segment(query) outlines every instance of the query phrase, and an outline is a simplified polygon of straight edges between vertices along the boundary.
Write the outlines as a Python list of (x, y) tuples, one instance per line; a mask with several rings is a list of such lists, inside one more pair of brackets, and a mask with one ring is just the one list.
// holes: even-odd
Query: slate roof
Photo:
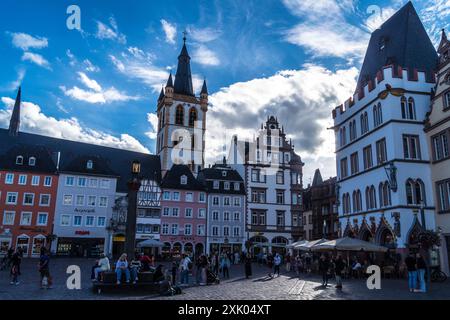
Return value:
[[(232, 194), (238, 194), (245, 195), (245, 188), (244, 181), (240, 174), (235, 170), (227, 166), (217, 165), (217, 164), (210, 168), (204, 169), (199, 172), (198, 179), (205, 187), (209, 193)], [(224, 187), (224, 182), (229, 180), (230, 184), (230, 189), (226, 190)], [(219, 181), (219, 189), (213, 189), (214, 181)], [(239, 190), (234, 190), (234, 182), (240, 183), (240, 187)], [(226, 176), (223, 175), (223, 172), (226, 172)]]
[[(55, 162), (51, 155), (45, 147), (41, 146), (36, 146), (24, 144), (17, 144), (11, 146), (6, 152), (0, 156), (0, 169), (5, 170), (21, 171), (26, 172), (42, 173), (55, 174), (57, 170)], [(23, 165), (16, 164), (16, 159), (19, 155), (23, 157)], [(29, 165), (29, 159), (32, 157), (36, 158), (35, 165)]]
[(190, 62), (190, 57), (187, 50), (185, 42), (182, 49), (182, 50), (178, 58), (178, 65), (176, 74), (175, 78), (174, 89), (174, 93), (182, 94), (189, 96), (195, 96), (194, 93), (193, 88), (191, 71)]
[[(90, 175), (113, 176), (118, 176), (109, 166), (108, 160), (100, 156), (80, 155), (82, 156), (75, 157), (64, 163), (64, 158), (62, 161), (60, 168), (60, 172), (69, 173), (83, 174)], [(89, 169), (87, 165), (88, 161), (92, 161), (92, 169)]]
[[(173, 165), (171, 169), (167, 172), (162, 180), (161, 187), (164, 189), (177, 189), (186, 190), (201, 191), (205, 191), (205, 187), (195, 178), (188, 166), (184, 165)], [(181, 184), (181, 178), (184, 174), (187, 178), (187, 184)]]
[[(412, 3), (408, 3), (381, 25), (379, 29), (375, 30), (372, 34), (358, 81), (358, 85), (357, 89), (365, 86), (368, 80), (372, 80), (376, 78), (376, 74), (385, 66), (390, 65), (398, 66), (409, 69), (409, 78), (413, 78), (413, 69), (427, 72), (427, 80), (432, 81), (432, 74), (436, 68), (438, 59), (436, 51)], [(381, 48), (384, 42), (384, 49)]]
[(318, 169), (316, 169), (313, 180), (312, 185), (313, 186), (317, 186), (322, 184), (323, 182), (323, 181), (320, 170)]
[(20, 132), (17, 137), (12, 137), (8, 134), (8, 130), (0, 129), (0, 154), (6, 154), (9, 149), (17, 144), (26, 144), (45, 147), (54, 159), (58, 152), (61, 152), (61, 157), (60, 168), (64, 168), (66, 164), (68, 165), (76, 159), (83, 156), (87, 156), (91, 157), (95, 156), (104, 159), (113, 173), (120, 176), (117, 186), (117, 191), (128, 193), (127, 182), (132, 176), (131, 171), (132, 163), (135, 159), (141, 163), (141, 177), (161, 182), (161, 168), (159, 156), (147, 154), (90, 144), (61, 139), (34, 134)]

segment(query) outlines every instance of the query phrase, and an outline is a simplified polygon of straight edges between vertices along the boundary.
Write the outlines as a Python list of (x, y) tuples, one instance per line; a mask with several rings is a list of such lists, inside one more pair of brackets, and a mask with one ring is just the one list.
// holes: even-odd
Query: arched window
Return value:
[(366, 204), (367, 210), (373, 209), (376, 208), (376, 197), (374, 185), (366, 188)]
[(426, 200), (425, 189), (423, 181), (419, 179), (415, 180), (409, 179), (406, 182), (406, 192), (407, 204), (420, 205), (423, 201), (423, 204), (426, 204)]
[(23, 164), (23, 156), (17, 156), (16, 159), (16, 164), (21, 165)]
[(368, 116), (367, 112), (365, 112), (360, 116), (361, 128), (361, 136), (369, 131), (368, 120)]
[(390, 205), (391, 205), (391, 197), (389, 184), (387, 181), (383, 183), (380, 183), (379, 187), (379, 191), (380, 207), (386, 207)]
[(165, 124), (165, 108), (163, 108), (161, 112), (162, 116), (161, 119), (162, 117), (161, 129)]
[(343, 213), (346, 214), (350, 213), (351, 212), (350, 195), (347, 193), (346, 192), (343, 196)]
[(374, 127), (377, 127), (382, 124), (383, 120), (382, 121), (382, 116), (381, 103), (376, 104), (378, 105), (374, 105), (373, 110), (374, 123)]
[(183, 106), (179, 105), (176, 109), (176, 113), (175, 124), (178, 125), (184, 125), (184, 110)]
[(362, 211), (361, 199), (361, 195), (360, 190), (355, 190), (357, 191), (354, 191), (352, 196), (353, 204), (353, 212), (358, 212)]
[(408, 119), (416, 120), (415, 108), (415, 104), (414, 99), (410, 97), (408, 100)]
[(36, 158), (34, 157), (30, 157), (29, 159), (29, 163), (27, 163), (31, 166), (35, 166), (36, 164)]
[(407, 118), (407, 102), (406, 97), (403, 96), (401, 99), (401, 108), (402, 118), (405, 119)]
[(194, 127), (195, 123), (197, 120), (197, 110), (195, 108), (191, 108), (189, 112), (189, 126)]
[(352, 120), (349, 125), (350, 135), (350, 141), (351, 141), (355, 140), (357, 136), (356, 121), (354, 120)]

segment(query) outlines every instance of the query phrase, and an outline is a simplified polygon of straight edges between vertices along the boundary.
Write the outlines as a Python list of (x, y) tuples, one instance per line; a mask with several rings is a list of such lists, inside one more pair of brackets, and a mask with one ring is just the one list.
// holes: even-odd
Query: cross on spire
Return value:
[(181, 33), (183, 33), (183, 40), (185, 44), (187, 39), (186, 37), (187, 35), (188, 34), (186, 30), (185, 30)]

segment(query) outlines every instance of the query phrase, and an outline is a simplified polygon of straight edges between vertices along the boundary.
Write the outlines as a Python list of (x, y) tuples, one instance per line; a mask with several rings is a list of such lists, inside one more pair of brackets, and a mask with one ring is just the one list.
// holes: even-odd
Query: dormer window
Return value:
[(93, 168), (93, 162), (94, 161), (90, 160), (88, 161), (87, 162), (86, 168), (89, 170), (92, 170)]
[(230, 183), (228, 182), (224, 182), (224, 189), (226, 190), (230, 190)]
[(35, 166), (36, 162), (36, 158), (34, 157), (30, 157), (29, 160), (29, 166)]
[(180, 182), (182, 185), (187, 185), (187, 176), (183, 175), (182, 177), (181, 175)]
[(214, 181), (213, 184), (213, 188), (215, 189), (219, 189), (219, 181)]
[(16, 159), (16, 164), (19, 165), (23, 165), (23, 156), (17, 156)]
[(222, 171), (222, 177), (226, 177), (227, 176), (227, 172), (226, 171)]

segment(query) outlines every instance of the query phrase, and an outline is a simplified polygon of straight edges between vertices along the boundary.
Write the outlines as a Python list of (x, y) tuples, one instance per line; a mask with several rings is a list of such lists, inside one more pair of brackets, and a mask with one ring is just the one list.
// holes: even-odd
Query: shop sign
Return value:
[(90, 235), (90, 231), (86, 231), (78, 230), (74, 232), (76, 233), (74, 234), (79, 235)]
[(74, 211), (76, 213), (95, 213), (95, 209), (81, 209), (75, 208)]

